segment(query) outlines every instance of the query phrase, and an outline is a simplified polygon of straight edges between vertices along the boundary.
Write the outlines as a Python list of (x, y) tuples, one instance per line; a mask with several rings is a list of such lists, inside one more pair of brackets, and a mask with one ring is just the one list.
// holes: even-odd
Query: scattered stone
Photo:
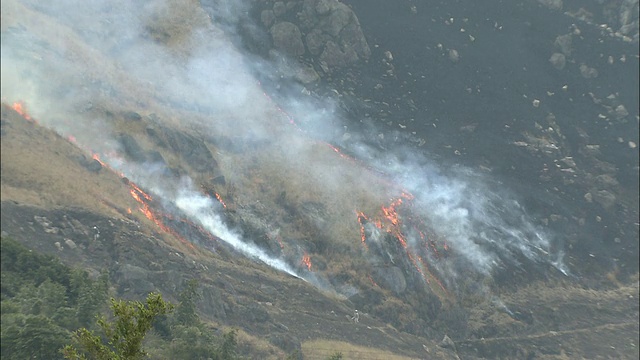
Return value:
[(122, 115), (125, 120), (138, 121), (142, 120), (142, 116), (138, 113), (133, 111), (127, 111), (122, 114)]
[(591, 193), (590, 194), (589, 192), (584, 195), (585, 200), (590, 203), (593, 201), (593, 197)]
[(538, 0), (538, 2), (539, 2), (550, 9), (555, 10), (562, 10), (563, 6), (563, 1), (561, 0)]
[[(296, 70), (294, 74), (294, 78), (303, 84), (309, 84), (319, 80), (320, 76), (318, 74), (312, 66), (302, 65)], [(310, 91), (305, 88), (303, 92), (306, 95), (311, 95)]]
[(585, 64), (581, 64), (579, 68), (581, 74), (585, 79), (596, 78), (598, 75), (598, 71), (594, 68), (590, 67)]
[(564, 54), (560, 53), (556, 53), (552, 54), (549, 60), (552, 65), (558, 70), (563, 70), (566, 64), (566, 58)]
[(623, 106), (625, 105), (620, 104), (615, 108), (615, 112), (617, 116), (621, 118), (629, 115), (629, 113), (625, 107)]
[(55, 242), (54, 244), (56, 247), (58, 251), (63, 251), (63, 247), (61, 246), (60, 242)]
[(612, 207), (616, 202), (616, 196), (611, 192), (607, 190), (599, 190), (593, 194), (593, 199), (602, 206), (604, 207), (602, 208), (608, 209)]
[(455, 63), (459, 62), (460, 58), (460, 56), (457, 50), (453, 49), (449, 49), (448, 54), (450, 61), (454, 62)]
[(77, 247), (77, 246), (73, 240), (66, 238), (65, 237), (64, 241), (67, 246), (71, 249), (76, 249)]
[(443, 348), (453, 350), (455, 351), (455, 344), (448, 335), (445, 335), (443, 339), (438, 345), (439, 346)]
[(559, 48), (560, 48), (561, 52), (566, 56), (570, 56), (572, 52), (572, 34), (564, 34), (566, 35), (561, 35), (556, 38), (554, 45)]

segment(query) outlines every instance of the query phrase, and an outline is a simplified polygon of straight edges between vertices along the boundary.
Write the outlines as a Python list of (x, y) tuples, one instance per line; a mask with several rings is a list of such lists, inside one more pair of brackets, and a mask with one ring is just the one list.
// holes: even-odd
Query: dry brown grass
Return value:
[(392, 353), (388, 351), (370, 347), (359, 346), (345, 342), (321, 339), (302, 342), (302, 351), (305, 359), (314, 360), (325, 360), (337, 353), (343, 354), (343, 359), (348, 360), (366, 359), (369, 360), (409, 360), (413, 358)]

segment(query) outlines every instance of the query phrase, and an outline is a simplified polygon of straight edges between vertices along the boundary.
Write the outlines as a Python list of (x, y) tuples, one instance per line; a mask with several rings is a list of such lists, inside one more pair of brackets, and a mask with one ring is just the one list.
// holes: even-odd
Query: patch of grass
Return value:
[(333, 355), (340, 352), (345, 360), (352, 359), (367, 359), (374, 360), (378, 359), (393, 360), (408, 360), (412, 358), (395, 354), (385, 350), (369, 347), (360, 346), (345, 342), (320, 339), (302, 342), (302, 351), (305, 359), (316, 360), (324, 360), (328, 359)]

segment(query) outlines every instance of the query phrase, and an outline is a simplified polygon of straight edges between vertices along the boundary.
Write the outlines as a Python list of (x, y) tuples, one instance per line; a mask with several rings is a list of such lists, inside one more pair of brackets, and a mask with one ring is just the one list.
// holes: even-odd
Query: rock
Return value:
[(325, 43), (331, 39), (330, 35), (324, 34), (320, 29), (314, 29), (306, 35), (305, 39), (307, 47), (309, 51), (312, 55), (316, 55), (320, 54), (324, 47)]
[(564, 34), (566, 35), (561, 35), (557, 37), (554, 44), (558, 47), (565, 56), (570, 56), (572, 52), (572, 35), (570, 34)]
[(209, 149), (203, 141), (180, 131), (166, 130), (165, 134), (167, 141), (169, 147), (181, 155), (182, 158), (195, 170), (201, 172), (214, 172), (218, 167), (217, 161), (213, 157)]
[(275, 15), (273, 11), (271, 10), (263, 10), (261, 13), (261, 21), (263, 25), (267, 28), (270, 28), (275, 21)]
[(131, 135), (122, 133), (118, 139), (123, 148), (123, 150), (128, 157), (132, 160), (136, 162), (142, 162), (146, 161), (145, 153), (134, 138)]
[(553, 66), (555, 68), (558, 70), (563, 70), (566, 64), (566, 58), (564, 54), (560, 53), (555, 53), (553, 54), (552, 54), (549, 60), (549, 61)]
[(141, 295), (145, 295), (155, 290), (155, 285), (148, 280), (148, 271), (140, 267), (128, 264), (125, 264), (120, 267), (117, 274), (121, 281), (119, 282), (121, 291), (126, 291)]
[(338, 2), (335, 0), (319, 0), (317, 3), (315, 8), (316, 12), (320, 15), (325, 15), (327, 14), (335, 8)]
[(134, 280), (147, 279), (148, 275), (148, 271), (140, 267), (128, 264), (125, 264), (119, 267), (118, 273), (120, 277), (121, 276), (123, 280), (128, 281)]
[(616, 196), (612, 193), (610, 191), (604, 190), (600, 190), (593, 193), (593, 200), (598, 203), (606, 209), (608, 209), (612, 207), (616, 202)]
[(625, 117), (629, 115), (629, 113), (625, 107), (623, 106), (625, 105), (620, 104), (615, 108), (615, 112), (616, 116), (620, 118)]
[(343, 28), (342, 32), (340, 34), (343, 46), (348, 47), (353, 49), (356, 53), (360, 59), (368, 59), (371, 55), (371, 51), (366, 40), (359, 24), (354, 17), (354, 21)]
[(272, 26), (270, 30), (274, 45), (278, 49), (290, 55), (295, 56), (303, 55), (305, 52), (304, 44), (302, 41), (302, 35), (298, 27), (292, 23), (288, 22), (281, 22)]
[(277, 294), (277, 289), (271, 285), (261, 284), (259, 287), (260, 291), (261, 291), (265, 294), (271, 296), (273, 296)]
[(210, 181), (212, 184), (217, 185), (226, 185), (226, 180), (224, 175), (220, 175), (213, 177)]
[(584, 195), (584, 199), (589, 203), (591, 203), (593, 200), (593, 195), (589, 192), (588, 192)]
[(453, 49), (449, 49), (448, 54), (450, 61), (456, 63), (460, 60), (460, 56), (457, 50)]
[(351, 63), (357, 61), (358, 57), (356, 52), (352, 48), (348, 48), (341, 49), (337, 44), (332, 41), (328, 41), (323, 52), (320, 56), (320, 61), (324, 62), (330, 67), (337, 67), (339, 68), (344, 67)]
[(438, 345), (439, 346), (446, 349), (450, 349), (455, 351), (455, 344), (452, 339), (447, 336), (449, 335), (445, 335), (443, 339)]
[(76, 249), (77, 247), (77, 246), (73, 240), (66, 238), (65, 237), (64, 241), (67, 246), (71, 249)]
[(102, 164), (98, 161), (95, 159), (87, 159), (86, 157), (82, 156), (80, 159), (80, 164), (90, 172), (99, 173), (102, 168)]
[(304, 0), (302, 10), (298, 15), (299, 26), (306, 33), (305, 40), (307, 48), (312, 55), (319, 56), (318, 62), (325, 73), (330, 73), (332, 69), (348, 66), (360, 60), (365, 60), (370, 57), (371, 52), (356, 15), (348, 6), (336, 0)]
[(590, 67), (585, 64), (581, 64), (579, 68), (581, 74), (585, 79), (596, 78), (598, 75), (598, 71), (594, 68)]
[(336, 38), (340, 33), (351, 21), (354, 16), (355, 16), (351, 10), (347, 5), (335, 1), (336, 4), (333, 10), (325, 17), (321, 19), (317, 26), (317, 28), (330, 35)]
[(303, 84), (307, 84), (312, 83), (316, 81), (320, 78), (317, 72), (311, 66), (301, 65), (294, 73), (294, 78)]
[(274, 3), (273, 8), (273, 13), (275, 16), (276, 17), (280, 17), (284, 15), (286, 13), (287, 9), (286, 5), (282, 1), (278, 1)]
[(561, 0), (538, 0), (538, 2), (539, 2), (550, 9), (555, 10), (562, 10), (563, 6), (563, 1)]
[(598, 188), (603, 189), (608, 189), (619, 186), (619, 182), (612, 176), (608, 174), (602, 174), (595, 177), (595, 183)]
[(394, 266), (392, 267), (375, 267), (373, 270), (373, 274), (374, 280), (382, 287), (391, 291), (397, 295), (399, 295), (405, 292), (407, 285), (406, 279), (403, 272), (399, 267)]
[(122, 115), (125, 120), (138, 121), (142, 120), (142, 116), (138, 113), (133, 111), (125, 111)]

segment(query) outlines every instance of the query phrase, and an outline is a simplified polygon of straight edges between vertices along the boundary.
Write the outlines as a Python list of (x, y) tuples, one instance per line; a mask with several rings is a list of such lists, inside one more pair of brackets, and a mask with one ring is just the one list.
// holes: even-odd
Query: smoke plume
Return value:
[[(514, 195), (468, 169), (444, 172), (429, 160), (429, 155), (404, 148), (381, 150), (366, 145), (355, 136), (344, 146), (354, 157), (344, 155), (331, 145), (343, 143), (342, 116), (331, 101), (284, 90), (276, 102), (264, 92), (259, 79), (277, 77), (277, 64), (244, 52), (238, 45), (240, 37), (235, 31), (238, 21), (247, 21), (248, 1), (203, 1), (210, 11), (206, 12), (198, 1), (157, 0), (133, 1), (64, 0), (49, 4), (30, 0), (4, 0), (2, 6), (2, 102), (24, 101), (35, 118), (64, 135), (73, 135), (82, 147), (104, 154), (123, 152), (107, 120), (96, 116), (98, 109), (140, 109), (141, 113), (158, 115), (166, 124), (196, 132), (206, 137), (222, 134), (244, 143), (253, 144), (260, 149), (239, 154), (221, 148), (215, 156), (226, 176), (240, 185), (239, 201), (250, 202), (253, 196), (277, 197), (286, 191), (282, 198), (293, 206), (312, 207), (321, 202), (328, 209), (311, 216), (318, 232), (336, 243), (359, 244), (358, 225), (354, 210), (372, 214), (404, 191), (412, 193), (411, 212), (446, 241), (455, 257), (434, 260), (431, 266), (454, 281), (459, 264), (480, 274), (488, 275), (506, 265), (524, 261), (562, 266), (551, 250), (553, 239), (536, 225)], [(153, 166), (123, 163), (121, 158), (111, 157), (111, 164), (141, 185), (165, 197), (193, 220), (243, 254), (294, 276), (301, 276), (285, 259), (273, 257), (225, 225), (214, 202), (194, 189), (190, 181), (159, 180)], [(259, 165), (266, 185), (259, 195), (245, 176)], [(419, 236), (406, 229), (409, 253), (418, 253)], [(280, 104), (294, 113), (293, 117), (281, 109)]]

